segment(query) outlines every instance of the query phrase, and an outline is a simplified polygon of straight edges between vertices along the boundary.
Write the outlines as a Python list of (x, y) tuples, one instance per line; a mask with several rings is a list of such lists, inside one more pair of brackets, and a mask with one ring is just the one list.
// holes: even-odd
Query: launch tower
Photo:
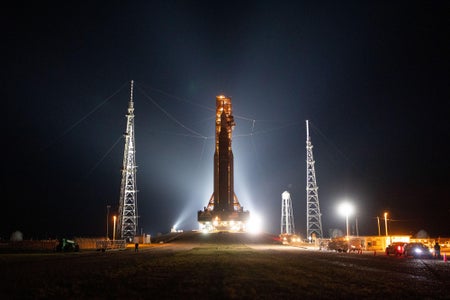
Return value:
[(136, 234), (138, 226), (137, 202), (136, 195), (137, 191), (136, 186), (136, 173), (135, 152), (134, 112), (133, 93), (133, 81), (131, 81), (130, 99), (128, 109), (126, 131), (124, 135), (125, 139), (125, 144), (123, 162), (123, 166), (121, 172), (122, 177), (121, 182), (118, 217), (117, 236), (121, 239), (125, 239), (129, 242), (133, 240)]
[(234, 174), (232, 145), (232, 131), (235, 125), (234, 119), (232, 113), (232, 108), (231, 99), (223, 95), (216, 96), (216, 132), (214, 162), (214, 191), (206, 207), (202, 210), (198, 212), (198, 220), (201, 230), (206, 231), (222, 230), (235, 231), (245, 231), (246, 224), (249, 218), (249, 212), (244, 210), (234, 192)]
[(306, 146), (307, 180), (306, 184), (307, 204), (307, 236), (310, 241), (319, 238), (323, 238), (323, 237), (320, 208), (319, 204), (318, 191), (318, 187), (316, 181), (315, 167), (314, 166), (315, 162), (313, 156), (312, 145), (309, 133), (309, 123), (306, 119)]

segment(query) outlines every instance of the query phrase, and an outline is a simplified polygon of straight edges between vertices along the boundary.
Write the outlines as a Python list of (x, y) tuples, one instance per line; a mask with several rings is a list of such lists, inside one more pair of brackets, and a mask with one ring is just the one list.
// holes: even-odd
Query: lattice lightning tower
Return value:
[(123, 166), (121, 171), (122, 175), (120, 193), (119, 210), (118, 219), (117, 234), (121, 239), (125, 239), (128, 241), (132, 241), (136, 235), (138, 224), (137, 203), (136, 174), (135, 153), (134, 113), (133, 92), (133, 80), (131, 81), (130, 98), (128, 109), (126, 131), (124, 135), (125, 139), (125, 144), (123, 162)]
[(308, 239), (314, 239), (314, 235), (317, 238), (323, 238), (323, 234), (322, 227), (321, 217), (318, 194), (318, 187), (316, 181), (315, 168), (314, 166), (315, 162), (313, 156), (312, 145), (309, 133), (309, 124), (307, 119), (306, 121), (306, 129), (307, 137), (306, 141), (307, 173), (307, 181), (306, 185), (307, 199), (307, 235)]
[(281, 224), (281, 234), (284, 234), (291, 235), (295, 234), (295, 228), (293, 215), (293, 211), (292, 202), (290, 197), (290, 193), (286, 191), (285, 190), (282, 194), (282, 203)]

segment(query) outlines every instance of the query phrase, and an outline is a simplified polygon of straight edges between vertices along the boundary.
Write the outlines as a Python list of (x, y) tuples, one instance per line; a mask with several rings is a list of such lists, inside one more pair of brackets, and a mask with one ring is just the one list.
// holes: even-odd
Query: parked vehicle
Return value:
[(59, 252), (78, 252), (79, 250), (79, 245), (74, 240), (70, 240), (65, 238), (63, 238), (59, 240), (59, 244), (56, 247), (56, 251)]
[(404, 248), (404, 256), (411, 256), (416, 258), (420, 257), (421, 258), (431, 258), (432, 254), (429, 248), (422, 243), (416, 242), (414, 243), (408, 243)]
[(344, 238), (332, 238), (330, 242), (328, 244), (328, 248), (329, 250), (333, 250), (339, 252), (347, 252), (349, 248), (349, 246), (347, 240)]
[(386, 255), (391, 255), (400, 256), (404, 254), (404, 248), (406, 244), (407, 243), (401, 242), (395, 242), (386, 247)]
[(348, 242), (345, 237), (340, 237), (338, 238), (332, 238), (330, 242), (328, 244), (328, 249), (330, 250), (334, 250), (338, 252), (355, 252), (362, 253), (362, 243), (360, 238), (351, 238)]

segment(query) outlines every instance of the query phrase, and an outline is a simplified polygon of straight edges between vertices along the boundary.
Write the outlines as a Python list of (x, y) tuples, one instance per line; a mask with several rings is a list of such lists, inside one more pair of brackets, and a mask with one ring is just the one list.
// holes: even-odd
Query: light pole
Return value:
[(110, 239), (109, 238), (109, 211), (111, 206), (109, 205), (107, 205), (107, 211), (106, 226), (106, 240)]
[(346, 238), (348, 241), (349, 237), (349, 229), (348, 216), (353, 213), (354, 209), (352, 205), (350, 203), (346, 202), (345, 202), (341, 204), (338, 209), (340, 214), (345, 216), (346, 220)]
[(116, 220), (117, 218), (114, 214), (113, 219), (113, 241), (115, 240), (116, 228)]
[(358, 219), (356, 216), (355, 220), (356, 234), (357, 237), (359, 237), (359, 232), (358, 223)]
[(377, 216), (378, 226), (378, 236), (381, 236), (380, 225), (380, 221), (379, 216)]
[(386, 237), (388, 236), (388, 232), (387, 221), (387, 217), (388, 213), (386, 211), (384, 214), (385, 223), (385, 227)]

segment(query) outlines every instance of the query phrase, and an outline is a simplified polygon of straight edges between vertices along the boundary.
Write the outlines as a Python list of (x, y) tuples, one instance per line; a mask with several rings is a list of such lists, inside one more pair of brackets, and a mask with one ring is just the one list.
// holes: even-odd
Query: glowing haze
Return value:
[(213, 175), (215, 96), (222, 94), (232, 97), (236, 126), (233, 135), (235, 192), (242, 206), (252, 214), (261, 216), (263, 231), (280, 233), (281, 193), (286, 190), (291, 194), (296, 230), (301, 236), (306, 234), (306, 143), (305, 120), (309, 119), (324, 236), (347, 228), (336, 208), (343, 198), (349, 199), (357, 209), (349, 218), (350, 234), (354, 233), (356, 217), (360, 235), (378, 234), (377, 218), (388, 212), (389, 232), (414, 235), (420, 231), (435, 236), (449, 236), (450, 203), (449, 148), (449, 122), (445, 104), (450, 100), (448, 54), (448, 5), (446, 1), (421, 2), (337, 1), (305, 3), (301, 1), (168, 1), (136, 3), (78, 3), (74, 5), (39, 2), (22, 5), (11, 2), (1, 18), (4, 23), (2, 78), (6, 116), (3, 142), (4, 158), (2, 188), (4, 192), (0, 222), (0, 238), (8, 239), (14, 231), (22, 231), (24, 239), (69, 236), (105, 236), (107, 205), (111, 205), (111, 217), (118, 204), (124, 143), (123, 136), (131, 80), (135, 81), (135, 121), (139, 230), (153, 235), (170, 231), (173, 225), (185, 230), (198, 228), (196, 215), (207, 203), (213, 190)]

